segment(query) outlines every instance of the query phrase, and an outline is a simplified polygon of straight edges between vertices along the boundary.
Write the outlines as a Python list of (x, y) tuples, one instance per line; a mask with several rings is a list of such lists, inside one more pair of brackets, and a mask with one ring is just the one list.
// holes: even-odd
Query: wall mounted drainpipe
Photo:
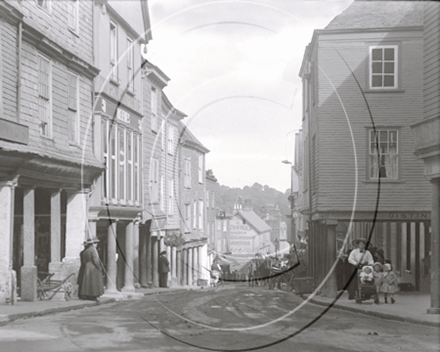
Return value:
[(17, 59), (18, 70), (17, 75), (17, 113), (16, 118), (17, 122), (20, 122), (21, 108), (21, 77), (22, 67), (21, 63), (22, 59), (21, 60), (22, 54), (21, 55), (22, 49), (22, 21), (20, 21), (18, 25), (18, 29), (17, 38), (18, 36)]

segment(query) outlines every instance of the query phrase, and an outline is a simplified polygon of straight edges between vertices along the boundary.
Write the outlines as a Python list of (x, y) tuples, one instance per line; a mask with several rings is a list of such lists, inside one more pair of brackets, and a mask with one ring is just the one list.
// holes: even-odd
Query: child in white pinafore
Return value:
[(387, 263), (388, 264), (384, 264), (383, 268), (384, 272), (382, 276), (382, 281), (381, 290), (384, 294), (385, 303), (388, 303), (387, 298), (389, 293), (390, 295), (392, 304), (395, 303), (394, 294), (397, 290), (397, 281), (398, 279), (396, 274), (392, 271), (391, 266), (391, 265)]

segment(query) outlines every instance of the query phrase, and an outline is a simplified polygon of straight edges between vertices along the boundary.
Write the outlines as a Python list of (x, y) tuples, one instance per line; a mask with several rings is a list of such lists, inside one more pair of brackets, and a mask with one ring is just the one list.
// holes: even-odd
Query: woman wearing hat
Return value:
[(96, 246), (99, 241), (100, 240), (95, 237), (88, 239), (84, 244), (86, 248), (81, 253), (81, 261), (82, 267), (78, 276), (78, 296), (80, 299), (95, 300), (104, 293), (102, 276), (101, 273), (101, 264)]
[[(373, 257), (369, 251), (365, 249), (367, 243), (366, 239), (361, 238), (353, 241), (352, 243), (356, 248), (350, 252), (348, 259), (348, 263), (352, 266), (350, 271), (352, 275), (358, 271), (356, 270), (366, 264), (373, 265), (374, 261)], [(354, 277), (348, 289), (349, 293), (349, 299), (355, 299), (355, 293), (358, 289), (358, 284), (357, 279), (358, 278)]]

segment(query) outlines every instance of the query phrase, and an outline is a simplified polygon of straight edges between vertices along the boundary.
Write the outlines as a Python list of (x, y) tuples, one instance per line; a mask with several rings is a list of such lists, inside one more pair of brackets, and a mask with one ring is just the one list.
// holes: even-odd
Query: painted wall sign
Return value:
[(105, 99), (99, 96), (96, 106), (98, 111), (104, 112), (110, 117), (129, 125), (135, 129), (141, 130), (142, 117), (130, 112), (122, 107), (117, 105), (109, 100)]
[(249, 226), (243, 223), (240, 218), (233, 218), (230, 220), (229, 231), (229, 249), (232, 254), (253, 254), (255, 251), (253, 247), (253, 238), (256, 234), (254, 230)]
[[(421, 221), (425, 220), (429, 221), (431, 218), (431, 213), (422, 211), (423, 212), (378, 212), (377, 215), (376, 220), (381, 221), (409, 221), (407, 220)], [(339, 213), (319, 213), (313, 215), (312, 220), (339, 220), (346, 221), (351, 219), (351, 213), (347, 212), (341, 212)], [(354, 221), (371, 221), (375, 218), (373, 212), (356, 212), (354, 215)]]

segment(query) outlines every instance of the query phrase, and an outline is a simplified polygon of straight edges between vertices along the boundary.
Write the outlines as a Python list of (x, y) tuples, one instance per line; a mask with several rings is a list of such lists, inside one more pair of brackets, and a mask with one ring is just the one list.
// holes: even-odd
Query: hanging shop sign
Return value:
[(136, 129), (141, 130), (142, 116), (136, 114), (128, 111), (128, 110), (116, 104), (109, 100), (105, 99), (101, 97), (97, 97), (98, 100), (96, 106), (96, 110), (105, 113), (108, 117), (117, 121), (122, 122)]

